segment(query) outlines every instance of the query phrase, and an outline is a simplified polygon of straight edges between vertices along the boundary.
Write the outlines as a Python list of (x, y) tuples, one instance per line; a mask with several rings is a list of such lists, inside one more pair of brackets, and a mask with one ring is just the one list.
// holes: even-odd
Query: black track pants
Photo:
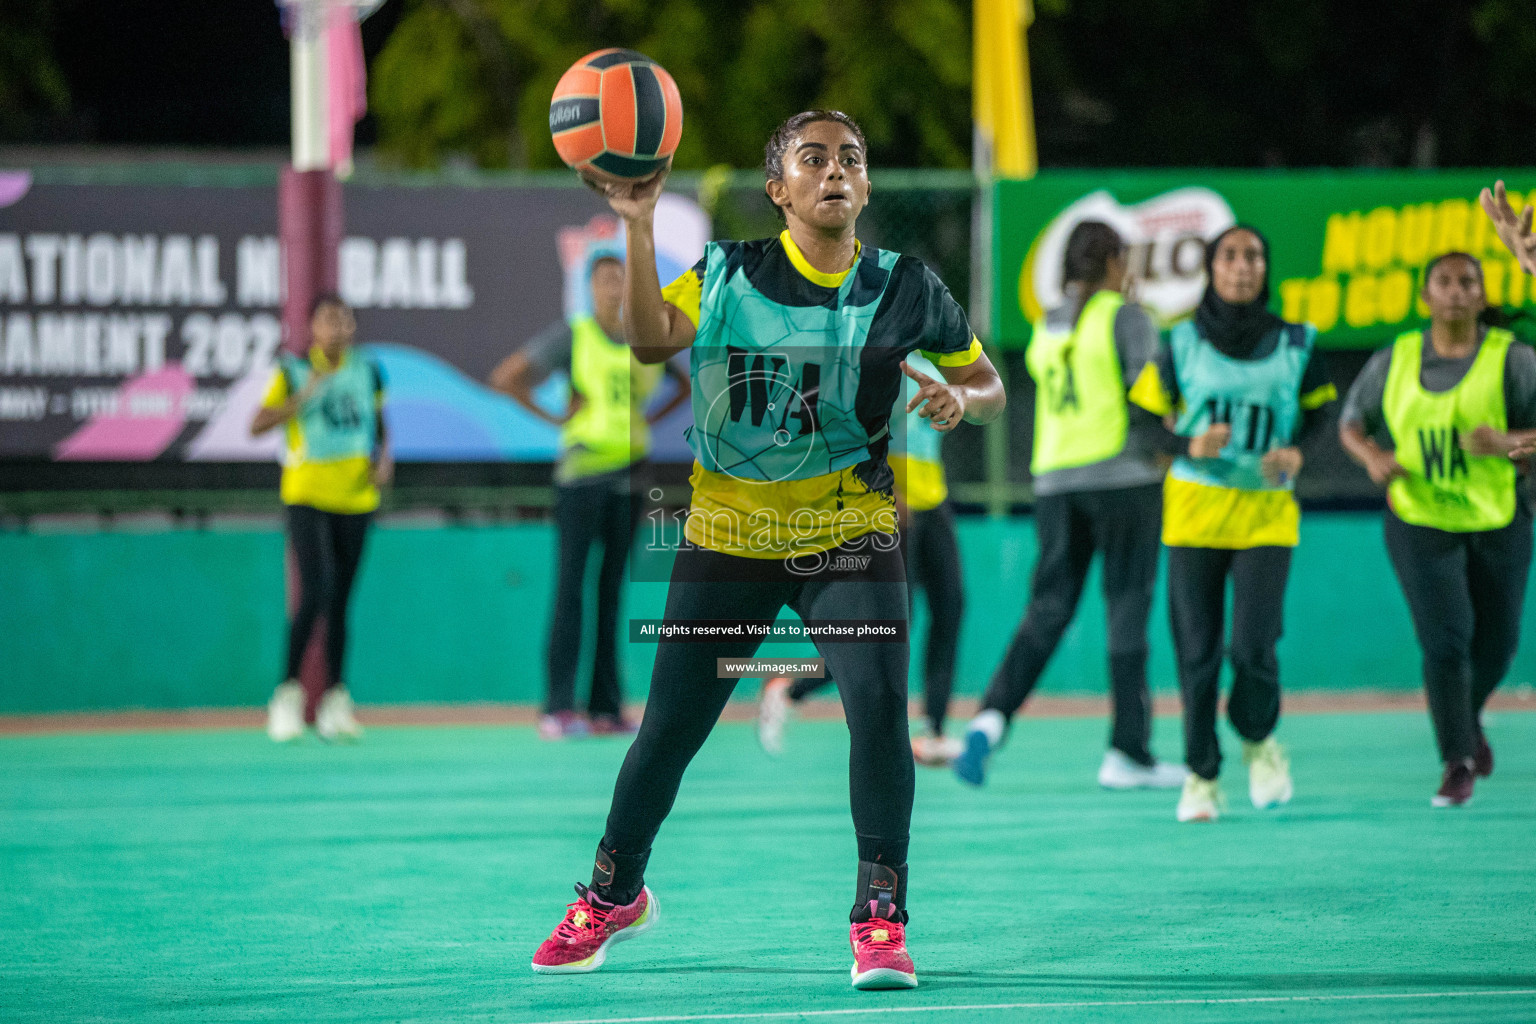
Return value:
[(1221, 758), (1216, 726), (1225, 631), (1225, 598), (1228, 578), (1232, 584), (1233, 618), (1229, 652), (1235, 677), (1228, 703), (1228, 717), (1238, 733), (1248, 741), (1260, 742), (1273, 732), (1280, 715), (1279, 667), (1275, 649), (1283, 628), (1283, 602), (1292, 548), (1270, 546), (1239, 550), (1169, 547), (1170, 612), (1183, 703), (1187, 765), (1206, 780), (1218, 777)]
[(1523, 507), (1506, 528), (1472, 533), (1453, 533), (1406, 523), (1388, 511), (1384, 530), (1388, 552), (1408, 604), (1423, 657), (1423, 674), (1429, 708), (1442, 761), (1449, 763), (1473, 757), (1478, 715), (1496, 686), (1503, 680), (1515, 655), (1532, 552), (1532, 518)]
[[(702, 642), (665, 640), (659, 643), (644, 720), (617, 779), (603, 847), (630, 856), (647, 852), (674, 802), (685, 769), (711, 732), (737, 681), (717, 678), (717, 658), (749, 658), (757, 651), (757, 639)], [(867, 566), (857, 571), (794, 575), (781, 561), (741, 558), (690, 546), (679, 551), (673, 569), (665, 611), (666, 620), (773, 620), (786, 604), (804, 619), (907, 622), (907, 593), (901, 555), (896, 549), (878, 550), (868, 540), (857, 548), (846, 545), (830, 553), (870, 557)], [(908, 653), (904, 628), (901, 642), (820, 642), (816, 645), (839, 689), (851, 735), (850, 794), (860, 860), (896, 865), (906, 863), (915, 776), (906, 718)]]
[(1036, 501), (1035, 514), (1039, 551), (1026, 613), (983, 698), (982, 706), (1011, 718), (1029, 697), (1075, 614), (1094, 554), (1102, 555), (1102, 580), (1108, 618), (1108, 647), (1113, 716), (1110, 744), (1134, 760), (1150, 766), (1151, 700), (1147, 680), (1147, 622), (1151, 608), (1160, 547), (1162, 497), (1160, 484), (1138, 487), (1043, 496)]
[(558, 535), (555, 597), (547, 650), (547, 696), (545, 710), (550, 713), (575, 710), (576, 679), (584, 631), (583, 601), (588, 557), (594, 545), (602, 545), (596, 600), (596, 634), (588, 712), (593, 715), (620, 715), (622, 698), (618, 661), (618, 619), (623, 577), (632, 540), (641, 512), (641, 503), (623, 486), (615, 486), (612, 473), (591, 481), (558, 485), (553, 512)]
[(347, 639), (347, 610), (372, 513), (348, 514), (327, 512), (301, 505), (285, 506), (288, 538), (300, 584), (300, 600), (290, 622), (285, 679), (297, 679), (318, 616), (326, 616), (326, 650), (327, 688), (341, 683)]

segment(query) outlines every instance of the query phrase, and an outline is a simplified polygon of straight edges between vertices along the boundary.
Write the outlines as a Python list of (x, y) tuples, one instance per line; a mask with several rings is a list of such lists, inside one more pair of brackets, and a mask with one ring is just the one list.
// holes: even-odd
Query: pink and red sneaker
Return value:
[(599, 899), (584, 885), (579, 883), (575, 886), (580, 899), (568, 905), (566, 917), (536, 952), (532, 961), (532, 969), (540, 974), (587, 973), (597, 970), (605, 961), (608, 947), (613, 943), (631, 938), (652, 927), (659, 918), (659, 904), (647, 886), (634, 902), (623, 906), (607, 903)]
[(852, 986), (857, 989), (881, 989), (914, 988), (918, 986), (914, 964), (905, 947), (904, 925), (897, 917), (898, 911), (883, 899), (880, 904), (870, 901), (870, 920), (851, 924), (850, 941), (855, 959), (851, 970)]

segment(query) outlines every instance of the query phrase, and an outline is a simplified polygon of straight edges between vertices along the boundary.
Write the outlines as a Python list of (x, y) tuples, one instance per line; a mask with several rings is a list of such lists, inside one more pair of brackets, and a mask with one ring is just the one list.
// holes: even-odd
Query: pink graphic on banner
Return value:
[(0, 208), (12, 205), (24, 197), (30, 188), (31, 180), (30, 171), (0, 171)]
[(55, 451), (55, 459), (86, 461), (137, 461), (154, 459), (164, 452), (179, 436), (185, 424), (185, 405), (195, 386), (193, 379), (176, 363), (133, 379), (121, 387), (107, 410), (97, 413), (71, 436), (60, 442)]

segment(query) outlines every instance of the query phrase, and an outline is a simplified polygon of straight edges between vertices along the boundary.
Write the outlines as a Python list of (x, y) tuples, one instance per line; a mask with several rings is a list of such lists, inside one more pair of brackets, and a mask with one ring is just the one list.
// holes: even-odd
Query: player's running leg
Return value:
[(619, 615), (626, 564), (641, 513), (640, 498), (627, 490), (611, 492), (604, 497), (600, 530), (603, 546), (597, 589), (596, 628), (588, 717), (593, 734), (626, 734), (635, 732), (635, 726), (624, 718), (619, 665)]
[(1474, 630), (1471, 643), (1472, 691), (1474, 718), (1474, 774), (1479, 777), (1490, 777), (1494, 768), (1493, 752), (1481, 725), (1482, 712), (1491, 694), (1507, 675), (1518, 645), (1521, 620), (1532, 554), (1532, 523), (1530, 514), (1518, 505), (1514, 520), (1506, 528), (1474, 537), (1469, 549), (1469, 587), (1474, 609)]
[[(850, 942), (854, 955), (851, 980), (855, 988), (904, 988), (917, 986), (916, 972), (906, 948), (907, 858), (915, 777), (907, 723), (908, 645), (904, 639), (898, 642), (829, 642), (817, 644), (841, 695), (850, 734), (850, 791), (859, 862), (854, 906), (850, 913)], [(869, 569), (856, 578), (809, 581), (793, 606), (807, 620), (842, 618), (868, 622), (906, 622), (907, 606), (905, 576), (899, 551), (874, 549)]]
[(1112, 716), (1110, 744), (1099, 770), (1098, 783), (1108, 789), (1180, 788), (1187, 773), (1182, 764), (1157, 761), (1151, 752), (1152, 700), (1147, 678), (1148, 645), (1147, 632), (1161, 547), (1162, 488), (1157, 483), (1146, 486), (1105, 491), (1084, 497), (1099, 503), (1095, 520), (1098, 547), (1103, 551), (1102, 584), (1106, 607)]
[[(654, 922), (654, 898), (643, 882), (652, 844), (675, 799), (684, 772), (714, 726), (736, 683), (717, 678), (717, 658), (750, 658), (759, 646), (754, 639), (707, 644), (665, 639), (658, 646), (649, 696), (640, 728), (619, 772), (603, 838), (599, 845), (590, 885), (577, 885), (578, 900), (568, 906), (565, 918), (534, 955), (533, 969), (541, 973), (583, 973), (600, 968), (612, 943)], [(676, 555), (664, 616), (668, 621), (723, 619), (738, 621), (773, 619), (796, 583), (728, 582), (747, 560), (687, 546)]]
[(1273, 735), (1280, 716), (1281, 695), (1276, 647), (1283, 628), (1283, 601), (1292, 548), (1262, 546), (1235, 552), (1232, 560), (1233, 620), (1230, 650), (1235, 679), (1228, 702), (1228, 717), (1244, 742), (1244, 759), (1248, 766), (1250, 797), (1255, 808), (1274, 808), (1289, 802), (1294, 792), (1287, 755)]
[(991, 754), (1001, 742), (1014, 715), (1030, 695), (1076, 611), (1094, 552), (1092, 521), (1077, 509), (1075, 495), (1042, 496), (1036, 502), (1035, 519), (1039, 550), (1025, 615), (983, 698), (982, 709), (967, 727), (964, 750), (953, 763), (955, 774), (965, 782), (980, 786), (984, 781)]
[(1179, 821), (1213, 821), (1219, 818), (1221, 798), (1218, 781), (1221, 757), (1216, 727), (1223, 648), (1226, 580), (1233, 553), (1224, 550), (1186, 547), (1168, 548), (1170, 615), (1183, 705), (1186, 760), (1189, 770), (1175, 815)]
[(335, 566), (334, 583), (330, 590), (326, 611), (327, 639), (327, 687), (316, 710), (316, 733), (323, 739), (331, 741), (357, 741), (364, 731), (356, 719), (350, 693), (342, 680), (348, 637), (350, 599), (372, 519), (372, 513), (327, 515)]
[(1436, 807), (1460, 806), (1471, 800), (1474, 779), (1475, 727), (1470, 651), (1476, 621), (1468, 581), (1467, 536), (1403, 522), (1388, 509), (1384, 524), (1386, 547), (1408, 605), (1422, 655), (1422, 670), (1429, 712), (1443, 766), (1442, 782), (1431, 803)]
[(305, 505), (285, 505), (287, 537), (299, 583), (299, 600), (290, 620), (284, 681), (275, 690), (268, 707), (267, 732), (274, 742), (287, 742), (299, 738), (304, 732), (305, 695), (300, 679), (301, 668), (315, 625), (328, 603), (335, 583), (335, 558), (324, 512)]
[(922, 589), (929, 613), (929, 629), (924, 645), (924, 730), (911, 740), (915, 762), (930, 767), (948, 766), (965, 749), (961, 739), (944, 734), (953, 681), (964, 602), (960, 555), (951, 509), (946, 502), (931, 509), (913, 513), (907, 530), (909, 585)]

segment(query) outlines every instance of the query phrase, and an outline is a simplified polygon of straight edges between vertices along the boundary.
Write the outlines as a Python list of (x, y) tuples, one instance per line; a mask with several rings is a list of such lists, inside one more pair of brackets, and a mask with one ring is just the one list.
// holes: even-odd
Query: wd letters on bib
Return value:
[(891, 445), (893, 407), (902, 391), (901, 361), (917, 348), (935, 365), (967, 365), (982, 352), (962, 310), (938, 278), (917, 259), (862, 246), (852, 268), (836, 275), (819, 272), (807, 262), (786, 231), (776, 238), (750, 242), (711, 242), (699, 264), (664, 289), (664, 298), (696, 324), (697, 334), (691, 349), (694, 423), (689, 439), (695, 458), (692, 505), (685, 528), (689, 542), (751, 559), (825, 551), (865, 534), (895, 532), (894, 475), (886, 457)]

